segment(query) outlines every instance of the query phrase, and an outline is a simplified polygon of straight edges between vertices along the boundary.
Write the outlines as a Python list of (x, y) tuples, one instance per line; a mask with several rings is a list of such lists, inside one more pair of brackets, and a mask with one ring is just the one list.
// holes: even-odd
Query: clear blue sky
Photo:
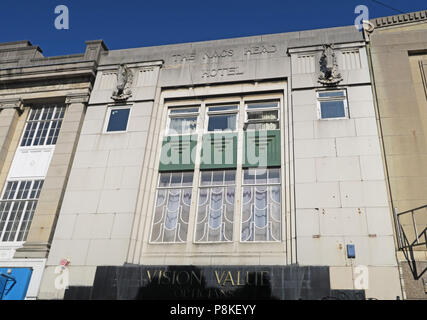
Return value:
[[(397, 14), (398, 12), (380, 5), (374, 0), (247, 0), (243, 1), (239, 0), (123, 0), (117, 1), (101, 0), (0, 0), (0, 42), (23, 40), (30, 40), (33, 44), (41, 47), (45, 56), (50, 56), (83, 52), (86, 40), (104, 39), (109, 49), (118, 49), (227, 38), (340, 26), (352, 25), (356, 16), (353, 9), (360, 4), (369, 6), (371, 18)], [(427, 0), (378, 0), (403, 12), (427, 10)], [(68, 5), (70, 17), (70, 30), (57, 30), (54, 26), (55, 15), (54, 10), (56, 6), (61, 4)]]

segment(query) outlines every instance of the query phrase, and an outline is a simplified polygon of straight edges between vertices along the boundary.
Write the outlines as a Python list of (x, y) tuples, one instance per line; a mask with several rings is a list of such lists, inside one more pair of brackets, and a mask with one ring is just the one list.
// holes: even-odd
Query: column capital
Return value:
[(23, 102), (21, 98), (15, 98), (13, 99), (0, 99), (0, 110), (7, 109), (15, 108), (18, 112), (22, 113), (24, 106), (23, 107)]
[(73, 94), (68, 94), (66, 97), (65, 102), (66, 104), (83, 103), (87, 103), (89, 100), (89, 94), (85, 93), (77, 93)]

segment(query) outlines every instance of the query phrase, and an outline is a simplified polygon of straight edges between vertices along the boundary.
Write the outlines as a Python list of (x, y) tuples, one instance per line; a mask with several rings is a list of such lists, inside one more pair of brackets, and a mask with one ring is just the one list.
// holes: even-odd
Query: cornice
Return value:
[(18, 98), (14, 98), (16, 99), (4, 99), (0, 100), (0, 110), (6, 109), (10, 109), (14, 108), (20, 113), (22, 113), (23, 109), (23, 103), (22, 99)]
[(68, 94), (66, 97), (65, 102), (66, 104), (83, 103), (87, 103), (89, 100), (89, 95), (86, 93), (78, 93), (74, 94)]
[(373, 19), (371, 21), (375, 26), (376, 28), (380, 28), (399, 25), (412, 23), (419, 22), (427, 21), (427, 10), (422, 10), (424, 11), (413, 12), (396, 15), (385, 17), (384, 17)]

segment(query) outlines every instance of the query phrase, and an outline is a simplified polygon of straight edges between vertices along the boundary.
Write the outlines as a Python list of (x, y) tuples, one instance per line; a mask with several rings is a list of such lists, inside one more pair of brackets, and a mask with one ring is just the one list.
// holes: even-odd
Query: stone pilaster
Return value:
[(85, 59), (98, 61), (99, 57), (102, 52), (104, 52), (108, 51), (108, 49), (104, 42), (101, 40), (93, 40), (91, 41), (86, 41)]
[(60, 210), (67, 182), (71, 168), (85, 112), (86, 104), (89, 98), (88, 94), (74, 94), (66, 97), (66, 103), (67, 107), (60, 132), (52, 158), (37, 205), (27, 238), (24, 246), (16, 251), (15, 258), (46, 258), (48, 254), (55, 229), (56, 223)]
[(18, 116), (22, 113), (23, 109), (23, 104), (21, 99), (9, 99), (7, 100), (0, 100), (0, 172), (3, 167), (7, 152), (11, 141)]

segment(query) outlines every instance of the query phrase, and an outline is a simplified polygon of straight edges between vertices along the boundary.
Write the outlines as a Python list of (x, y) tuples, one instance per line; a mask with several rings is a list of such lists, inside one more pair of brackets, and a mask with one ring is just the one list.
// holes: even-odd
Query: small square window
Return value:
[(322, 119), (329, 118), (343, 118), (346, 116), (345, 113), (345, 106), (344, 101), (322, 101), (320, 102), (321, 112), (321, 117)]
[(126, 131), (130, 112), (130, 108), (122, 108), (120, 109), (111, 109), (110, 115), (109, 116), (109, 120), (106, 132)]
[(344, 90), (333, 90), (329, 91), (321, 91), (317, 92), (318, 103), (319, 113), (319, 119), (342, 119), (348, 118), (348, 111), (346, 91)]

